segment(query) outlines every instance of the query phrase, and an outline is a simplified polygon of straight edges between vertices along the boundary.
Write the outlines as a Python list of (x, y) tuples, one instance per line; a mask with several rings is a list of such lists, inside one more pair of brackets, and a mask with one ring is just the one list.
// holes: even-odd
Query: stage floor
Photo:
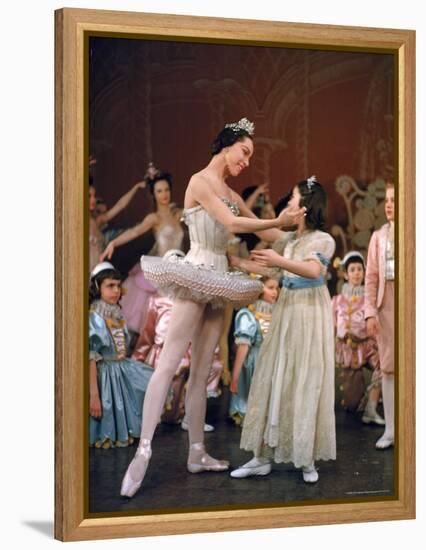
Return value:
[[(153, 455), (142, 486), (138, 493), (131, 500), (120, 497), (120, 484), (125, 471), (135, 452), (136, 447), (109, 449), (89, 449), (89, 514), (111, 515), (115, 513), (138, 512), (145, 514), (163, 512), (175, 512), (277, 506), (293, 503), (368, 500), (373, 497), (385, 498), (394, 496), (394, 448), (381, 451), (375, 450), (375, 443), (383, 431), (383, 427), (362, 424), (360, 416), (348, 413), (337, 406), (336, 415), (337, 443), (337, 461), (317, 462), (319, 481), (312, 485), (303, 482), (301, 472), (291, 464), (274, 464), (270, 475), (241, 479), (232, 479), (227, 472), (204, 472), (200, 474), (189, 474), (186, 469), (188, 443), (187, 434), (178, 426), (161, 424), (157, 429), (152, 447)], [(215, 425), (215, 431), (205, 435), (206, 449), (213, 457), (230, 460), (232, 470), (251, 458), (251, 454), (239, 449), (240, 428), (226, 418), (228, 394), (226, 387), (221, 397), (208, 400), (207, 421)]]

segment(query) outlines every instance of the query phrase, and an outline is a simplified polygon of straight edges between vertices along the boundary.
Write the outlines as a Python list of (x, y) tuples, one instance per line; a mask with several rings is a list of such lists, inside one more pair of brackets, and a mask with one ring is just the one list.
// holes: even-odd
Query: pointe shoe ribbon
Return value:
[(145, 475), (151, 456), (151, 444), (150, 440), (141, 439), (140, 443), (136, 452), (135, 456), (131, 462), (126, 472), (122, 482), (120, 494), (123, 496), (131, 498), (139, 490)]
[(187, 468), (190, 473), (199, 473), (203, 471), (224, 471), (228, 469), (230, 464), (228, 461), (215, 459), (209, 455), (205, 450), (204, 444), (200, 443), (196, 443), (191, 445), (187, 464)]

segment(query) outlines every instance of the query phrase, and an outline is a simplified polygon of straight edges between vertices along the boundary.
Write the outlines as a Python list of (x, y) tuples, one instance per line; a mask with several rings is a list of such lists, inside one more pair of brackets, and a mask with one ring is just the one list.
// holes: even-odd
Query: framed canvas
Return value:
[[(415, 35), (414, 31), (87, 10), (64, 9), (56, 11), (55, 94), (56, 105), (55, 198), (56, 364), (55, 537), (64, 541), (206, 532), (415, 518), (415, 341), (415, 120)], [(204, 163), (199, 142), (204, 139), (206, 146), (233, 114), (254, 118), (259, 130), (256, 139), (258, 161), (253, 161), (250, 176), (254, 181), (271, 180), (271, 194), (282, 191), (273, 183), (282, 177), (288, 188), (315, 166), (340, 165), (330, 170), (331, 206), (343, 215), (335, 215), (331, 231), (343, 254), (350, 244), (365, 249), (374, 224), (360, 205), (372, 200), (381, 205), (384, 178), (395, 181), (397, 214), (396, 371), (395, 400), (397, 437), (387, 477), (381, 490), (358, 490), (358, 482), (327, 491), (306, 491), (286, 500), (262, 494), (260, 484), (249, 495), (243, 491), (233, 493), (233, 485), (218, 482), (223, 494), (218, 500), (207, 499), (205, 482), (202, 476), (196, 488), (183, 484), (171, 500), (163, 484), (159, 499), (150, 500), (149, 494), (134, 503), (120, 500), (116, 459), (128, 449), (113, 449), (89, 456), (87, 419), (88, 415), (87, 302), (89, 250), (88, 185), (90, 156), (105, 160), (103, 179), (112, 183), (104, 193), (113, 201), (127, 189), (122, 180), (136, 181), (153, 155), (163, 165), (171, 158), (181, 184), (175, 191), (181, 201), (185, 178)], [(357, 124), (366, 127), (360, 151), (339, 150), (342, 127), (349, 133)], [(352, 85), (354, 73), (359, 83), (368, 85), (369, 105), (360, 124), (356, 114), (362, 112)], [(194, 60), (211, 60), (213, 70), (191, 76), (191, 94), (184, 78), (196, 64)], [(360, 157), (362, 183), (344, 169)], [(235, 59), (243, 60), (248, 80), (243, 83), (235, 75), (238, 71)], [(329, 82), (340, 88), (337, 103), (327, 98)], [(316, 133), (308, 130), (310, 108), (318, 116)], [(283, 75), (275, 88), (268, 77), (270, 68)], [(159, 100), (152, 101), (153, 71), (157, 75)], [(107, 492), (116, 490), (117, 498), (104, 503)], [(151, 494), (161, 482), (160, 473), (151, 483)], [(141, 217), (147, 210), (146, 201), (134, 215)], [(359, 470), (352, 475), (362, 475), (362, 457), (357, 456)], [(344, 121), (341, 125), (331, 123), (334, 115)], [(196, 497), (187, 502), (188, 486)], [(134, 112), (134, 118), (123, 119), (123, 113)], [(333, 479), (333, 466), (326, 466), (328, 475)], [(93, 477), (108, 491), (99, 491)], [(99, 471), (106, 455), (109, 466)], [(298, 100), (313, 96), (314, 102)], [(379, 129), (372, 121), (382, 120)], [(287, 85), (293, 78), (297, 87)]]

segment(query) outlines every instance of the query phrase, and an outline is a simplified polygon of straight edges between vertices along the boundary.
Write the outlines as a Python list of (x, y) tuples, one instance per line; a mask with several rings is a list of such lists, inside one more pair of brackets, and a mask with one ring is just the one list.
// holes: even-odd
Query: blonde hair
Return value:
[(260, 280), (264, 285), (268, 280), (272, 280), (271, 279), (279, 283), (281, 277), (277, 274), (271, 274), (269, 275), (265, 275), (261, 276)]

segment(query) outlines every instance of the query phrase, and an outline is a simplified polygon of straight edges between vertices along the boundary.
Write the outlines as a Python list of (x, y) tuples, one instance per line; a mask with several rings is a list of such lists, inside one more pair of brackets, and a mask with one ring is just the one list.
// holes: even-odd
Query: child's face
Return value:
[(121, 280), (107, 278), (102, 281), (100, 289), (101, 299), (105, 302), (111, 305), (117, 304), (121, 296)]
[(278, 282), (276, 280), (272, 279), (268, 279), (264, 284), (262, 297), (264, 301), (273, 304), (277, 301), (279, 290)]
[(300, 206), (301, 194), (299, 189), (296, 185), (293, 189), (292, 196), (289, 202), (288, 201), (288, 206), (292, 211), (297, 210), (298, 210)]
[(385, 202), (385, 214), (388, 221), (394, 221), (394, 187), (390, 187), (386, 189)]
[(346, 272), (345, 277), (349, 284), (353, 286), (358, 286), (362, 284), (364, 277), (364, 268), (362, 263), (354, 262), (355, 263), (350, 263), (348, 267)]

